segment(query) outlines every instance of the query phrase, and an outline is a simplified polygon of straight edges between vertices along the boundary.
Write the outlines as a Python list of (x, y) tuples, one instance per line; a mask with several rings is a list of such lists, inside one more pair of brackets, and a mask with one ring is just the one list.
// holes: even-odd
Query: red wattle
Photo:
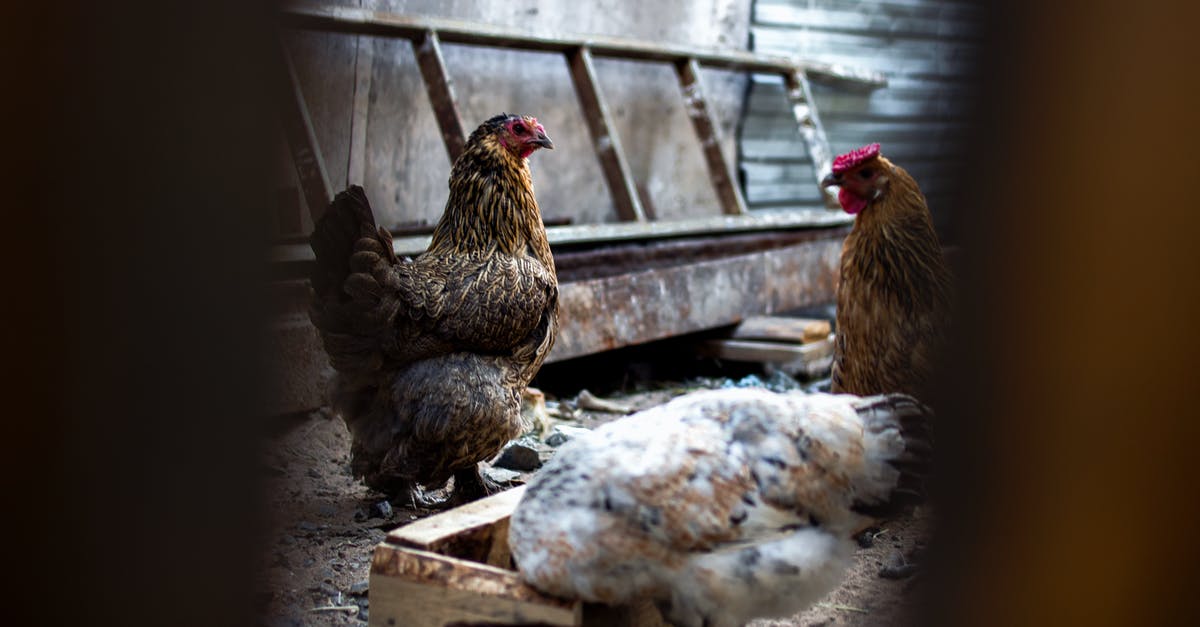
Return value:
[(839, 202), (844, 210), (851, 215), (857, 214), (865, 208), (867, 201), (845, 188), (840, 188), (838, 196)]

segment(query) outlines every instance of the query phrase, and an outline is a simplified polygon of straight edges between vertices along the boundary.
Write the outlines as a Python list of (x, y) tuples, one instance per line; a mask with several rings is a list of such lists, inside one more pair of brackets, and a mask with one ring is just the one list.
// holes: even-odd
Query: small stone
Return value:
[(860, 548), (869, 548), (874, 546), (875, 534), (879, 532), (877, 528), (869, 528), (856, 535), (854, 538)]
[(483, 475), (488, 479), (500, 485), (507, 485), (520, 476), (519, 472), (502, 468), (498, 468), (487, 466), (483, 466), (482, 471)]
[(364, 596), (368, 594), (369, 588), (369, 580), (362, 580), (351, 585), (348, 591), (349, 594), (355, 596)]
[(369, 511), (369, 516), (387, 519), (392, 518), (394, 513), (391, 503), (385, 499), (371, 504)]
[(881, 578), (897, 580), (909, 577), (917, 571), (917, 565), (906, 562), (900, 551), (894, 550), (889, 555), (888, 561), (881, 569), (878, 574)]
[(314, 468), (309, 468), (306, 473), (308, 477), (317, 479), (321, 478), (321, 474)]
[(337, 507), (331, 503), (325, 502), (318, 505), (317, 510), (319, 514), (326, 517), (330, 517), (334, 516), (337, 512)]
[(309, 557), (304, 560), (303, 565), (305, 568), (315, 565), (316, 561), (315, 558)]
[(535, 470), (541, 466), (542, 462), (536, 449), (520, 441), (515, 441), (508, 444), (493, 463), (493, 466), (526, 472)]
[(552, 432), (545, 442), (548, 446), (557, 447), (571, 440), (591, 432), (589, 429), (567, 425), (556, 425)]
[(279, 543), (288, 546), (296, 544), (296, 539), (290, 535), (285, 535), (279, 538)]
[(297, 528), (303, 531), (316, 531), (322, 528), (320, 525), (307, 521), (302, 521), (297, 524)]

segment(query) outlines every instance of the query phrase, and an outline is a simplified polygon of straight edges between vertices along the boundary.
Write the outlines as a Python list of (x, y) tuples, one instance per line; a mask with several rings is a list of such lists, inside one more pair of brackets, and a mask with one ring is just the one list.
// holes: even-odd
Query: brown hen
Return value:
[(842, 248), (837, 299), (837, 331), (831, 388), (832, 392), (868, 395), (899, 392), (928, 399), (930, 380), (949, 320), (950, 277), (923, 193), (907, 171), (880, 155), (878, 144), (872, 144), (836, 158), (832, 173), (823, 180), (822, 186), (840, 186), (839, 200), (844, 210), (858, 217)]
[(316, 258), (310, 316), (338, 373), (331, 401), (334, 411), (344, 419), (353, 437), (351, 470), (369, 486), (394, 496), (422, 497), (422, 491), (440, 488), (453, 476), (456, 488), (444, 506), (478, 498), (492, 490), (478, 473), (477, 463), (493, 456), (524, 428), (520, 412), (521, 395), (553, 346), (557, 328), (558, 294), (555, 267), (533, 188), (527, 158), (535, 149), (553, 147), (542, 126), (532, 117), (503, 114), (485, 121), (469, 138), (466, 149), (451, 168), (449, 199), (426, 252), (413, 259), (396, 258), (389, 233), (376, 224), (362, 187), (354, 186), (336, 196), (309, 239)]

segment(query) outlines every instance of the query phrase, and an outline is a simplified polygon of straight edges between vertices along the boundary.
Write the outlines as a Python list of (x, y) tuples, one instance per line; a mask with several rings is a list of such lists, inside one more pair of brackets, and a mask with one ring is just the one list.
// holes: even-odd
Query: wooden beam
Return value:
[(372, 81), (374, 50), (374, 40), (365, 36), (358, 36), (355, 63), (355, 82), (352, 109), (350, 143), (347, 172), (347, 185), (363, 185), (365, 180), (367, 134), (371, 85)]
[(832, 331), (830, 321), (821, 319), (794, 318), (777, 316), (754, 316), (745, 319), (734, 328), (729, 335), (730, 339), (747, 340), (761, 340), (791, 342), (799, 344), (825, 340)]
[(525, 625), (530, 624), (570, 627), (581, 624), (582, 604), (543, 595), (523, 582), (517, 572), (450, 556), (392, 545), (385, 542), (377, 546), (373, 554), (369, 583), (371, 602), (369, 622), (370, 626), (444, 627), (449, 624)]
[(511, 557), (507, 542), (508, 520), (525, 491), (525, 486), (520, 486), (417, 521), (394, 530), (386, 536), (389, 543), (456, 557), (503, 568), (509, 568)]
[(590, 52), (587, 46), (579, 46), (566, 53), (569, 70), (611, 196), (618, 216), (625, 221), (647, 221), (634, 180), (607, 107), (601, 94), (595, 73)]
[(675, 67), (683, 92), (685, 109), (692, 123), (701, 145), (715, 193), (724, 213), (734, 215), (739, 215), (747, 213), (745, 201), (741, 191), (736, 182), (736, 177), (731, 166), (726, 160), (721, 148), (721, 139), (718, 125), (714, 121), (703, 92), (699, 63), (694, 57), (676, 62)]
[(290, 148), (292, 159), (313, 224), (317, 222), (334, 196), (316, 135), (291, 56), (281, 37), (278, 42), (280, 110), (285, 134)]
[(292, 6), (279, 11), (281, 23), (292, 27), (333, 32), (413, 39), (417, 39), (430, 30), (436, 31), (443, 42), (449, 43), (500, 47), (566, 54), (580, 47), (588, 47), (595, 56), (672, 63), (692, 58), (705, 66), (741, 71), (780, 74), (802, 69), (815, 79), (878, 87), (886, 85), (886, 77), (880, 73), (828, 63), (798, 62), (784, 57), (763, 55), (737, 50), (702, 49), (649, 43), (606, 37), (576, 37), (535, 35), (492, 25), (424, 17), (416, 17), (352, 7), (322, 6)]
[[(607, 242), (613, 243), (708, 234), (726, 234), (791, 229), (836, 227), (852, 223), (854, 217), (842, 212), (831, 212), (821, 207), (778, 212), (762, 211), (739, 216), (722, 215), (657, 222), (634, 222), (547, 227), (548, 238), (552, 246), (563, 246)], [(270, 260), (275, 263), (292, 265), (310, 263), (313, 259), (313, 253), (306, 241), (275, 245), (270, 252)], [(427, 249), (430, 242), (430, 235), (397, 237), (392, 242), (397, 255), (415, 255)]]
[(831, 172), (833, 157), (826, 133), (818, 115), (809, 83), (804, 71), (797, 70), (784, 75), (786, 96), (791, 106), (800, 134), (806, 145), (810, 157), (814, 165), (815, 181), (822, 193), (826, 206), (836, 209), (840, 207), (835, 194), (828, 188), (820, 188), (820, 181)]
[(561, 326), (555, 346), (547, 359), (548, 363), (677, 335), (735, 323), (751, 315), (768, 314), (832, 301), (835, 297), (835, 278), (842, 242), (840, 237), (816, 240), (756, 253), (560, 285)]
[(457, 108), (451, 80), (447, 71), (441, 49), (439, 34), (430, 28), (411, 41), (421, 74), (451, 162), (453, 164), (465, 150), (467, 137)]

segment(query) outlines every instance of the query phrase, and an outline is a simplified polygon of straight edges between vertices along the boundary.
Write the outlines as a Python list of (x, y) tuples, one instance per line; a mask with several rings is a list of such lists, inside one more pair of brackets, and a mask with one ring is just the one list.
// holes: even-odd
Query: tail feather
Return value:
[[(900, 393), (865, 398), (854, 404), (866, 432), (864, 436), (868, 446), (877, 445), (875, 453), (882, 456), (882, 462), (895, 471), (895, 477), (886, 490), (859, 495), (852, 505), (853, 511), (867, 516), (883, 518), (899, 514), (904, 508), (923, 502), (926, 493), (925, 482), (932, 468), (933, 454), (932, 409), (911, 397)], [(896, 448), (894, 440), (897, 431), (902, 447)]]
[(313, 286), (319, 297), (326, 298), (335, 297), (346, 279), (355, 270), (351, 259), (360, 248), (394, 259), (390, 236), (385, 229), (377, 227), (373, 214), (363, 188), (359, 186), (352, 186), (346, 190), (337, 194), (316, 225), (310, 237), (310, 245), (316, 257), (316, 266), (312, 275)]

